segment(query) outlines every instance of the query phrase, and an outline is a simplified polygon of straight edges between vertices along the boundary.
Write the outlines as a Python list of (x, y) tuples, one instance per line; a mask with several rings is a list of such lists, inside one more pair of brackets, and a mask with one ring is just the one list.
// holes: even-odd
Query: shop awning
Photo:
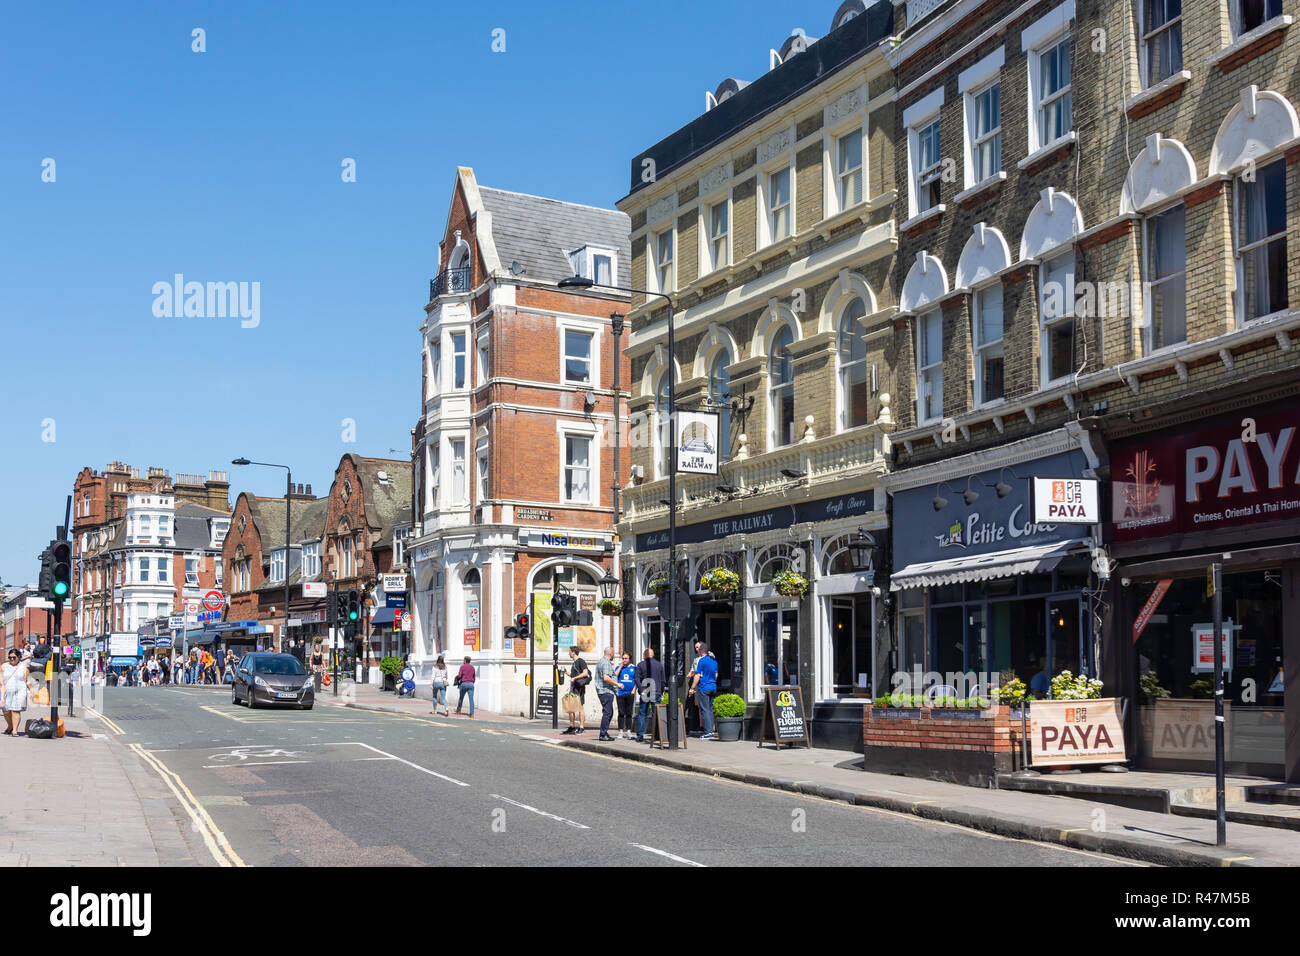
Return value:
[(394, 621), (394, 608), (385, 607), (376, 609), (370, 623), (374, 626), (386, 625), (391, 626)]
[(956, 557), (942, 561), (911, 564), (894, 573), (891, 578), (891, 590), (935, 586), (1052, 571), (1074, 549), (1082, 547), (1082, 542), (1073, 540), (985, 554)]

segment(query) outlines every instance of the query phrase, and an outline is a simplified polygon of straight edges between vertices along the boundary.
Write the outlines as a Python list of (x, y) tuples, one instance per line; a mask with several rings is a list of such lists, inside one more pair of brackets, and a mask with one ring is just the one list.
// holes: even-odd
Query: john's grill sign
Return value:
[(1112, 523), (1116, 542), (1300, 518), (1300, 411), (1293, 407), (1282, 411), (1221, 416), (1205, 427), (1169, 435), (1153, 436), (1118, 444), (1112, 456)]

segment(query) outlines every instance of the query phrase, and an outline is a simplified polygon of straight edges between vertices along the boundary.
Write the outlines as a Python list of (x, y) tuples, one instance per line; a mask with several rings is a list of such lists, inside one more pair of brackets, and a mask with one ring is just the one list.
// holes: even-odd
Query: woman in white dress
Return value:
[(26, 665), (20, 662), (18, 651), (12, 648), (8, 653), (7, 661), (3, 666), (3, 709), (6, 727), (2, 734), (16, 736), (21, 714), (27, 708), (31, 682), (29, 671)]

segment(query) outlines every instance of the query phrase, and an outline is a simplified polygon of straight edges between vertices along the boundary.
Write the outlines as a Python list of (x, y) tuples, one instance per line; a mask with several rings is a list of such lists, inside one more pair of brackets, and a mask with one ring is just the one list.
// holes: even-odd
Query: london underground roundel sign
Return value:
[(225, 598), (221, 591), (213, 589), (204, 594), (203, 605), (208, 611), (220, 611), (225, 605)]

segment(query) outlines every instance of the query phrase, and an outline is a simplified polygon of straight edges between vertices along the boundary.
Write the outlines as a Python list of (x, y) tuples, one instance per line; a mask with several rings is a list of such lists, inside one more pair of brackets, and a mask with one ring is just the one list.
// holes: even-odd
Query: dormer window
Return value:
[(596, 285), (611, 286), (616, 280), (617, 273), (616, 268), (617, 255), (613, 250), (605, 248), (586, 246), (569, 254), (570, 263), (575, 275), (591, 279)]

